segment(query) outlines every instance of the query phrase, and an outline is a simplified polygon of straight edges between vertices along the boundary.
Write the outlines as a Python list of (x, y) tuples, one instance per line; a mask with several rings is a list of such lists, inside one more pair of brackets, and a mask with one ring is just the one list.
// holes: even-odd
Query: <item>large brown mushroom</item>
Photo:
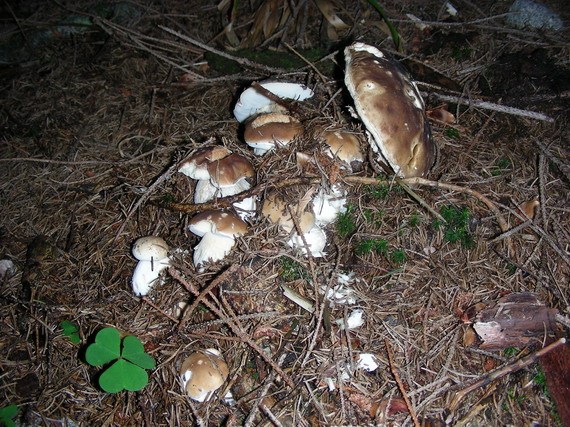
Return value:
[(425, 114), (423, 101), (414, 83), (400, 67), (377, 48), (358, 42), (345, 49), (345, 83), (354, 101), (357, 114), (367, 129), (369, 142), (373, 150), (380, 155), (379, 160), (386, 162), (400, 177), (426, 176), (435, 161), (436, 148), (431, 136), (430, 128)]

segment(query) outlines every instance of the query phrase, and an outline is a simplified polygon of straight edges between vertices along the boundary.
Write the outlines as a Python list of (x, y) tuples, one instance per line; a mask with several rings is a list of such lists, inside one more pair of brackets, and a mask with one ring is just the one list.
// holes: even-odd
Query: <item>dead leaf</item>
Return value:
[(339, 30), (341, 31), (350, 28), (336, 13), (336, 7), (334, 3), (330, 0), (315, 0), (316, 5), (323, 15), (327, 21), (335, 30)]
[(450, 124), (455, 122), (456, 120), (455, 116), (447, 110), (447, 106), (444, 106), (437, 108), (426, 111), (426, 115), (427, 115), (429, 119), (439, 122), (444, 123)]
[(539, 359), (541, 367), (546, 378), (548, 389), (550, 395), (556, 403), (557, 411), (561, 421), (561, 424), (566, 426), (570, 425), (570, 368), (570, 348), (568, 344), (565, 344), (546, 354)]

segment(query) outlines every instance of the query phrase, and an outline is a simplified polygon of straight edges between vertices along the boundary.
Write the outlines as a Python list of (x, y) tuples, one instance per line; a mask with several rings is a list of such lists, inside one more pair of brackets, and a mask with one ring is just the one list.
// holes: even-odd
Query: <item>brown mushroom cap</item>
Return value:
[(356, 134), (341, 130), (334, 130), (324, 130), (322, 133), (322, 137), (328, 146), (330, 147), (328, 151), (332, 155), (349, 164), (354, 161), (363, 162), (364, 160), (364, 156), (360, 148), (360, 138)]
[[(269, 219), (269, 221), (282, 227), (285, 231), (290, 232), (295, 228), (295, 225), (284, 200), (275, 193), (271, 193), (265, 198), (262, 209), (262, 215)], [(313, 213), (308, 211), (303, 211), (298, 220), (302, 233), (308, 232), (315, 225), (315, 217)], [(296, 210), (294, 206), (292, 210)]]
[(228, 377), (229, 370), (219, 351), (211, 348), (206, 350), (198, 351), (190, 355), (183, 363), (180, 372), (182, 379), (185, 384), (185, 390), (192, 399), (202, 402), (208, 400), (212, 393), (220, 387)]
[(191, 219), (189, 225), (190, 231), (197, 235), (202, 237), (207, 233), (220, 234), (229, 237), (241, 236), (247, 232), (247, 224), (234, 214), (230, 212), (209, 210), (198, 214)]
[(220, 186), (231, 186), (241, 179), (254, 177), (254, 170), (250, 161), (246, 158), (237, 154), (232, 154), (221, 159), (210, 162), (208, 166), (208, 171), (211, 177), (212, 181)]
[(194, 179), (209, 179), (208, 167), (209, 163), (222, 159), (231, 153), (229, 150), (221, 146), (216, 146), (212, 147), (207, 147), (199, 149), (192, 155), (185, 160), (180, 164), (179, 171), (180, 172)]
[(355, 43), (345, 49), (346, 68), (345, 73), (345, 83), (354, 101), (357, 113), (369, 132), (369, 141), (373, 149), (383, 157), (399, 176), (405, 177), (425, 176), (435, 161), (435, 147), (424, 110), (423, 102), (414, 84), (396, 64), (388, 59), (379, 49), (362, 43)]
[(246, 125), (244, 132), (244, 139), (247, 144), (255, 148), (263, 149), (263, 151), (267, 151), (277, 144), (285, 145), (292, 141), (297, 136), (304, 132), (303, 126), (298, 120), (291, 116), (284, 114), (274, 113), (260, 115)]

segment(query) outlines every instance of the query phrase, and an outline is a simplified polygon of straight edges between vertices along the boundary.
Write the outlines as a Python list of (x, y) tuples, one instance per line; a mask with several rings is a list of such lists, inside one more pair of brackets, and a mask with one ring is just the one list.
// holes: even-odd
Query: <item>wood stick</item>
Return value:
[(462, 400), (469, 394), (474, 391), (489, 384), (494, 381), (528, 366), (537, 361), (540, 357), (549, 352), (566, 343), (566, 338), (561, 338), (553, 343), (523, 358), (517, 360), (492, 372), (485, 375), (472, 384), (457, 392), (448, 406), (447, 410), (451, 416), (457, 409)]
[(391, 347), (386, 337), (384, 340), (387, 352), (390, 368), (391, 371), (397, 383), (399, 389), (403, 397), (415, 427), (420, 427), (420, 424), (415, 413), (415, 410), (408, 397), (404, 386), (394, 363), (393, 358)]

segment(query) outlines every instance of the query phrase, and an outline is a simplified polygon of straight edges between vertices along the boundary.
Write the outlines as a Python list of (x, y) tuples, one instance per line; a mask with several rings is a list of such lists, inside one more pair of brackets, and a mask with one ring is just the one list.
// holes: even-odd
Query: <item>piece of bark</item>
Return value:
[(542, 370), (546, 378), (548, 389), (550, 395), (556, 403), (557, 411), (561, 421), (564, 426), (570, 426), (570, 346), (565, 344), (546, 354), (539, 359)]
[(535, 343), (543, 342), (544, 337), (554, 335), (558, 329), (555, 318), (558, 310), (547, 307), (539, 301), (536, 295), (528, 293), (511, 293), (499, 299), (495, 304), (480, 311), (477, 315), (473, 326), (482, 342), (479, 348), (488, 349), (503, 349), (509, 347), (523, 347)]

